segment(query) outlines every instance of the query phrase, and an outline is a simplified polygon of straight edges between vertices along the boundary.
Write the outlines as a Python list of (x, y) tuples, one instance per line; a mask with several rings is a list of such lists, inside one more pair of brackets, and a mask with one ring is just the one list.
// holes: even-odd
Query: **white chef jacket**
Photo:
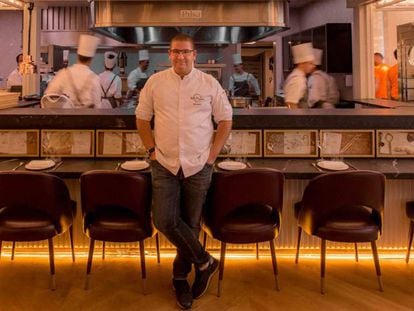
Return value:
[[(101, 88), (101, 97), (115, 97), (113, 98), (120, 99), (122, 96), (122, 83), (121, 78), (109, 70), (106, 70), (100, 74), (99, 75), (100, 82)], [(104, 98), (101, 99), (102, 104), (101, 108), (106, 108), (111, 109), (113, 108), (108, 99)], [(106, 92), (106, 96), (105, 95), (104, 91)], [(111, 83), (112, 79), (113, 81), (111, 85)]]
[(212, 119), (212, 115), (216, 123), (226, 120), (232, 120), (232, 109), (225, 92), (216, 79), (212, 76), (194, 68), (183, 79), (171, 68), (152, 75), (140, 93), (139, 102), (136, 111), (136, 117), (143, 120), (150, 121), (154, 115), (154, 135), (157, 161), (176, 176), (181, 166), (185, 177), (191, 176), (202, 170), (208, 158), (213, 139), (214, 129)]
[[(75, 64), (65, 69), (61, 69), (54, 78), (50, 81), (44, 94), (64, 94), (70, 98), (76, 108), (101, 108), (101, 90), (99, 77), (86, 65), (82, 64)], [(78, 91), (79, 100), (77, 99), (76, 90)]]
[(309, 78), (308, 81), (308, 103), (309, 107), (313, 107), (317, 102), (322, 102), (322, 108), (332, 108), (338, 102), (339, 96), (339, 92), (336, 85), (334, 78), (329, 75), (325, 72), (321, 70), (315, 70)]
[(6, 85), (9, 90), (11, 87), (12, 86), (21, 86), (22, 84), (22, 76), (19, 72), (17, 68), (10, 73), (7, 79), (7, 81)]
[(229, 90), (231, 91), (231, 95), (234, 96), (234, 82), (238, 82), (247, 81), (253, 88), (256, 94), (256, 95), (260, 96), (261, 92), (258, 82), (258, 80), (252, 74), (245, 72), (241, 73), (243, 74), (234, 73), (230, 76), (229, 81)]
[(128, 86), (129, 90), (135, 90), (137, 82), (141, 79), (147, 79), (148, 77), (148, 76), (144, 71), (143, 73), (140, 67), (139, 67), (129, 73), (128, 77), (127, 82), (128, 80)]
[(308, 108), (307, 101), (307, 81), (305, 73), (301, 69), (295, 68), (289, 75), (286, 80), (284, 84), (284, 94), (286, 103), (290, 102), (291, 103), (298, 104), (300, 108)]

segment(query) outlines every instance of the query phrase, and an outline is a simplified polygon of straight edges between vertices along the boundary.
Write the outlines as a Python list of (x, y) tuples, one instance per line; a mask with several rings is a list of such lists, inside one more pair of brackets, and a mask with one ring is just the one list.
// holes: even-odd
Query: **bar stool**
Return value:
[(409, 233), (409, 240), (406, 257), (406, 263), (408, 263), (409, 262), (410, 254), (414, 232), (414, 201), (411, 201), (406, 203), (406, 212), (407, 216), (410, 220)]
[(337, 172), (324, 174), (312, 179), (305, 189), (298, 213), (298, 226), (304, 230), (307, 234), (321, 238), (321, 293), (324, 294), (326, 241), (354, 243), (361, 242), (370, 242), (373, 254), (380, 292), (383, 291), (382, 281), (376, 242), (382, 232), (382, 221), (384, 205), (384, 198), (385, 176), (379, 172), (367, 171), (350, 171), (348, 172)]
[(220, 241), (221, 247), (218, 290), (217, 296), (221, 296), (221, 283), (223, 279), (226, 248), (226, 243), (243, 244), (250, 243), (269, 242), (276, 288), (279, 291), (277, 262), (274, 243), (274, 239), (279, 234), (281, 219), (281, 213), (283, 205), (283, 192), (284, 176), (280, 171), (265, 168), (261, 169), (248, 169), (214, 173), (203, 218), (203, 228), (208, 235)]
[(76, 202), (70, 199), (68, 188), (62, 179), (52, 175), (36, 172), (0, 172), (0, 255), (2, 241), (12, 241), (14, 250), (15, 241), (31, 241), (48, 240), (51, 281), (51, 289), (56, 290), (55, 275), (54, 256), (53, 237), (69, 231), (70, 242), (72, 253), (72, 260), (75, 260), (73, 244), (73, 219), (76, 212)]
[(95, 240), (111, 242), (139, 242), (141, 265), (141, 269), (143, 288), (143, 292), (145, 295), (145, 288), (146, 274), (144, 240), (149, 237), (156, 235), (157, 258), (159, 263), (159, 246), (157, 232), (152, 225), (151, 214), (151, 181), (150, 177), (139, 173), (135, 173), (116, 171), (97, 171), (84, 172), (80, 177), (82, 209), (84, 222), (84, 232), (90, 238), (90, 242), (85, 285), (86, 290), (89, 286), (89, 278), (92, 266), (92, 262)]

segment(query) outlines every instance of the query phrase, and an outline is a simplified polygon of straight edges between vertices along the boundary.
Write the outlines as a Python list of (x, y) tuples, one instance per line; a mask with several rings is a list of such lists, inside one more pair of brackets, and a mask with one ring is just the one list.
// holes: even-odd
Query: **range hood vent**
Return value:
[(95, 0), (90, 2), (91, 8), (91, 21), (93, 30), (121, 42), (143, 45), (168, 45), (171, 38), (178, 33), (184, 33), (192, 36), (197, 44), (222, 45), (255, 41), (287, 29), (288, 19), (288, 3), (284, 0), (205, 0), (201, 1), (187, 0), (176, 1), (168, 0), (108, 1)]

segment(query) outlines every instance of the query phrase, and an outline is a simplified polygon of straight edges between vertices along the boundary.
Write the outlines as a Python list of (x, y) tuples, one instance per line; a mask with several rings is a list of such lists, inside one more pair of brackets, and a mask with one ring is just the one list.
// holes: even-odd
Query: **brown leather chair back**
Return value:
[(372, 209), (381, 231), (384, 205), (384, 199), (385, 177), (382, 173), (371, 171), (349, 171), (345, 172), (336, 172), (324, 174), (317, 177), (310, 181), (304, 192), (301, 209), (298, 216), (299, 225), (309, 234), (315, 234), (318, 227), (323, 226), (329, 217), (337, 210), (349, 207), (364, 207)]
[(258, 205), (268, 206), (273, 209), (273, 213), (280, 221), (280, 215), (283, 205), (283, 192), (284, 178), (283, 173), (275, 169), (263, 168), (247, 169), (235, 171), (221, 172), (216, 172), (213, 176), (206, 207), (204, 215), (209, 226), (219, 228), (227, 216), (238, 208), (248, 207), (254, 208)]
[(23, 214), (25, 208), (37, 209), (50, 216), (56, 227), (58, 233), (65, 231), (71, 224), (73, 216), (73, 212), (72, 208), (74, 203), (70, 198), (69, 192), (67, 187), (63, 180), (58, 177), (52, 175), (39, 172), (16, 172), (0, 172), (0, 208), (5, 207), (22, 209)]
[(110, 171), (96, 170), (87, 172), (81, 175), (80, 179), (81, 187), (81, 192), (82, 212), (84, 216), (92, 214), (100, 208), (111, 207), (118, 207), (129, 210), (136, 214), (141, 227), (148, 231), (152, 228), (150, 215), (151, 209), (151, 181), (150, 177), (139, 173), (116, 171)]

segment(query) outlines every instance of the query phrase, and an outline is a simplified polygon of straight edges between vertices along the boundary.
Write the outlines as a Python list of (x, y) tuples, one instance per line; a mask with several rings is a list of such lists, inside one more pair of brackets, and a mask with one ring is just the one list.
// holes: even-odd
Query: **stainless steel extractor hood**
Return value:
[(145, 45), (167, 45), (172, 37), (178, 33), (185, 33), (193, 36), (196, 44), (212, 44), (221, 45), (255, 41), (286, 29), (288, 25), (288, 4), (286, 0), (205, 0), (201, 1), (189, 0), (183, 0), (179, 1), (167, 0), (109, 1), (91, 0), (92, 28), (93, 30), (121, 42)]

